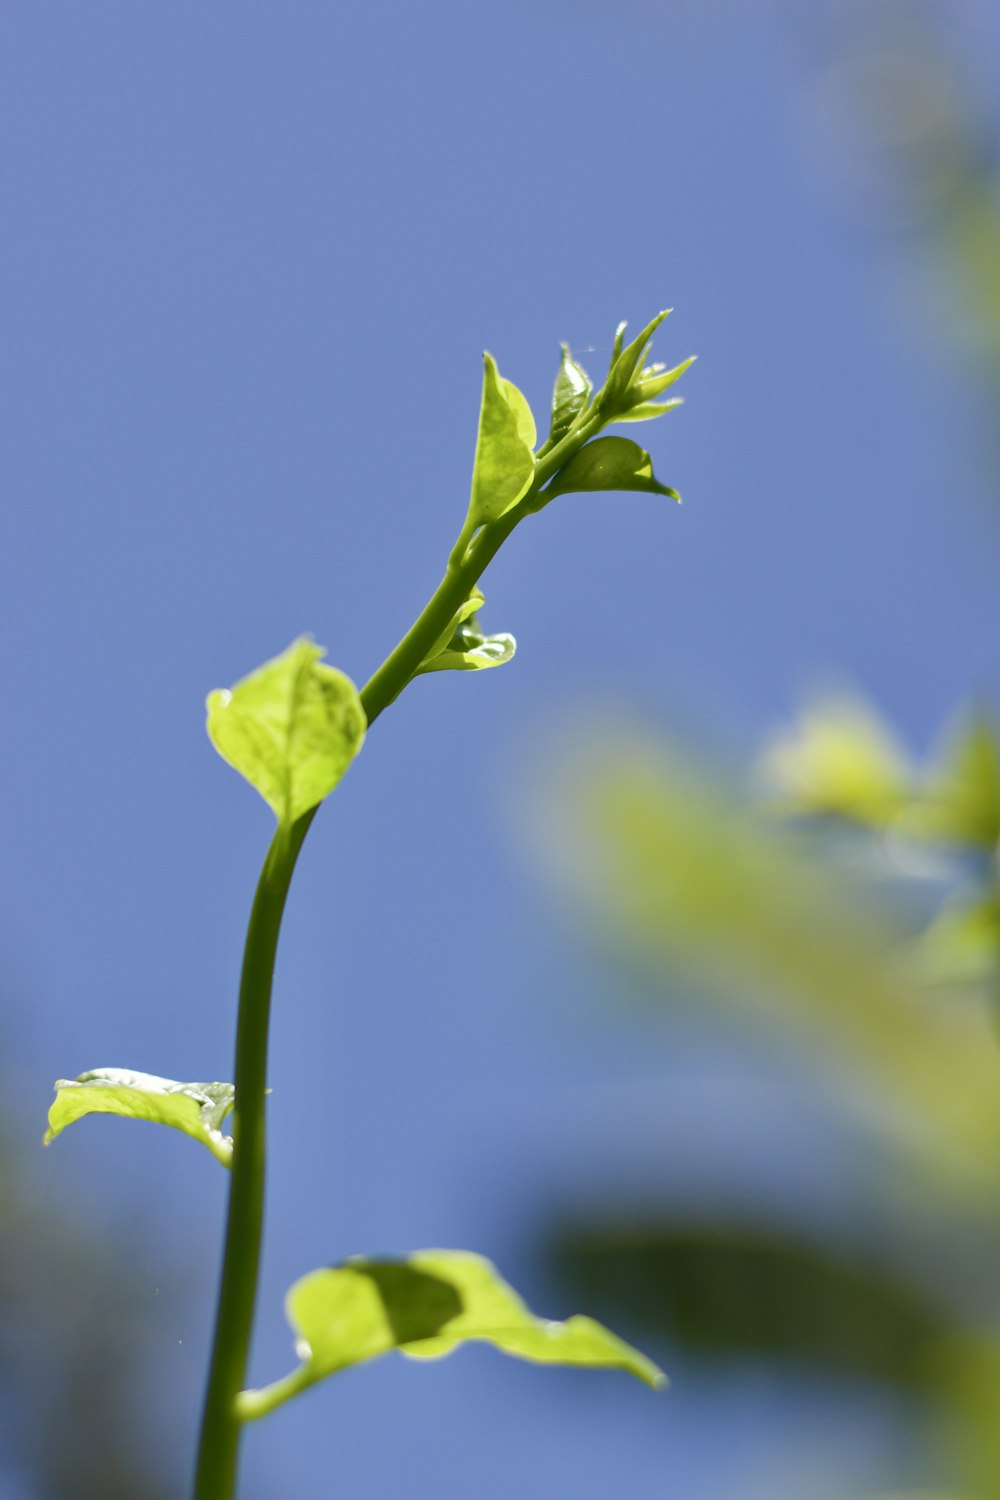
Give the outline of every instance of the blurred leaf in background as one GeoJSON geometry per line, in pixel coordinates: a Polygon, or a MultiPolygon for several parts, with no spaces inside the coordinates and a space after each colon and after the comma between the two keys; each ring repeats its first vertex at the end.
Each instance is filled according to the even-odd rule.
{"type": "MultiPolygon", "coordinates": [[[[909,754],[876,706],[845,695],[815,703],[764,752],[756,800],[744,794],[740,777],[706,774],[704,757],[641,734],[578,756],[570,776],[563,759],[544,814],[548,856],[617,971],[616,991],[641,987],[725,1054],[771,1049],[776,1071],[833,1096],[868,1144],[827,1187],[823,1222],[802,1198],[789,1154],[759,1144],[761,1182],[699,1176],[694,1202],[676,1187],[669,1167],[678,1144],[664,1135],[662,1189],[618,1190],[628,1163],[609,1168],[584,1207],[553,1212],[548,1241],[551,1266],[604,1317],[667,1338],[704,1362],[765,1362],[795,1379],[803,1369],[901,1391],[913,1405],[912,1448],[925,1468],[924,1499],[1000,1493],[1000,1185],[1000,878],[1000,733],[981,709],[962,715],[922,764],[909,754]],[[772,1212],[783,1191],[787,1214],[772,1212]]],[[[992,417],[1000,387],[1000,155],[994,77],[981,82],[951,44],[958,7],[922,0],[861,0],[811,12],[811,24],[826,27],[825,80],[817,95],[831,163],[848,169],[852,207],[894,234],[891,294],[923,343],[956,349],[979,382],[972,394],[992,417]]],[[[757,1122],[719,1090],[719,1129],[744,1144],[757,1122]]],[[[808,1127],[795,1144],[809,1155],[808,1127]]]]}
{"type": "Polygon", "coordinates": [[[706,1359],[762,1360],[895,1387],[917,1403],[913,1430],[935,1435],[934,1460],[971,1493],[990,1494],[999,1474],[1000,1346],[995,1268],[1000,1258],[1000,1055],[994,1010],[998,892],[995,854],[1000,757],[996,729],[983,714],[967,716],[920,768],[873,708],[842,697],[817,706],[774,741],[762,758],[767,797],[750,796],[673,743],[638,734],[559,762],[558,787],[547,794],[547,853],[617,964],[692,1017],[684,988],[708,983],[714,1003],[700,1010],[701,1025],[717,1041],[755,1026],[770,1042],[778,1066],[829,1090],[867,1138],[862,1185],[841,1200],[837,1232],[800,1214],[777,1223],[766,1207],[703,1183],[697,1207],[653,1193],[615,1209],[613,1191],[593,1212],[553,1217],[548,1242],[552,1265],[604,1316],[669,1339],[706,1359]]]}

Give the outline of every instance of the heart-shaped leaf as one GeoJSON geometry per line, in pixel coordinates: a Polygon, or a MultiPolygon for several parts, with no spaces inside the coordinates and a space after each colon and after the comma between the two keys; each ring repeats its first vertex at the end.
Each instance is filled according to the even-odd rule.
{"type": "Polygon", "coordinates": [[[485,1341],[506,1353],[535,1363],[616,1368],[630,1372],[654,1387],[664,1384],[665,1376],[651,1361],[593,1320],[579,1316],[555,1323],[534,1316],[487,1259],[467,1252],[435,1250],[416,1253],[402,1261],[355,1260],[308,1274],[290,1288],[285,1307],[295,1333],[302,1364],[286,1378],[262,1389],[242,1392],[236,1409],[244,1420],[262,1416],[301,1390],[334,1373],[395,1349],[415,1359],[438,1359],[468,1341],[485,1341]]]}
{"type": "Polygon", "coordinates": [[[659,483],[653,474],[651,456],[632,440],[620,437],[611,436],[598,438],[587,444],[560,470],[541,497],[546,501],[559,494],[587,491],[642,491],[664,495],[676,500],[681,499],[676,491],[659,483]]]}
{"type": "Polygon", "coordinates": [[[484,356],[483,390],[469,510],[469,518],[474,525],[479,526],[496,520],[517,504],[531,486],[535,471],[534,448],[537,434],[529,404],[517,387],[500,376],[495,361],[487,352],[484,356]]]}
{"type": "Polygon", "coordinates": [[[325,650],[304,637],[293,643],[283,654],[264,664],[229,690],[214,690],[207,699],[209,737],[222,758],[243,775],[270,805],[281,825],[287,827],[325,798],[341,778],[364,741],[366,717],[354,684],[346,675],[321,661],[325,650]]]}
{"type": "Polygon", "coordinates": [[[50,1109],[45,1144],[49,1144],[69,1125],[88,1114],[102,1113],[155,1122],[173,1127],[202,1142],[221,1163],[230,1166],[233,1146],[232,1140],[221,1132],[222,1122],[233,1107],[235,1091],[230,1083],[183,1083],[140,1072],[117,1068],[104,1068],[83,1073],[73,1080],[60,1080],[55,1084],[56,1098],[50,1109]]]}

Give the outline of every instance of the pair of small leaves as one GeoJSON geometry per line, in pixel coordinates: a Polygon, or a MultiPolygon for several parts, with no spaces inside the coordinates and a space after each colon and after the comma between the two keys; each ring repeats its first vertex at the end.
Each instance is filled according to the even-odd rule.
{"type": "Polygon", "coordinates": [[[651,1361],[595,1321],[578,1315],[561,1323],[534,1316],[488,1260],[468,1252],[430,1250],[397,1261],[358,1259],[308,1274],[291,1287],[285,1302],[301,1363],[290,1375],[262,1389],[245,1391],[238,1398],[237,1411],[244,1420],[257,1418],[329,1375],[396,1349],[413,1359],[437,1359],[470,1341],[484,1341],[508,1354],[534,1363],[622,1369],[657,1387],[666,1379],[651,1361]]]}
{"type": "Polygon", "coordinates": [[[642,363],[654,334],[672,309],[666,309],[658,314],[628,346],[623,347],[625,324],[620,324],[616,332],[608,377],[598,399],[608,421],[631,421],[652,420],[682,403],[679,398],[660,403],[655,399],[673,385],[695,361],[693,356],[671,369],[658,362],[644,368],[642,363]]]}
{"type": "Polygon", "coordinates": [[[324,649],[302,637],[279,656],[260,667],[229,690],[214,690],[207,699],[207,730],[218,754],[251,783],[274,811],[280,825],[286,828],[324,799],[341,778],[364,742],[367,721],[356,687],[346,675],[323,662],[324,649]]]}
{"type": "MultiPolygon", "coordinates": [[[[655,1387],[664,1383],[662,1372],[647,1358],[592,1319],[577,1316],[560,1323],[536,1318],[485,1258],[466,1252],[436,1250],[417,1253],[404,1261],[355,1260],[308,1274],[293,1285],[285,1302],[301,1363],[290,1375],[260,1390],[242,1392],[238,1409],[244,1420],[262,1416],[300,1391],[334,1373],[396,1349],[415,1359],[436,1359],[471,1341],[487,1342],[506,1353],[535,1363],[615,1368],[630,1372],[655,1387]]],[[[87,1113],[106,1113],[167,1124],[203,1142],[224,1165],[231,1165],[233,1141],[221,1133],[221,1124],[234,1105],[234,1088],[228,1083],[182,1083],[139,1072],[108,1067],[56,1083],[57,1096],[50,1110],[46,1144],[87,1113]]]]}
{"type": "Polygon", "coordinates": [[[514,637],[506,632],[486,636],[478,627],[478,613],[485,603],[484,597],[478,589],[474,589],[457,612],[418,670],[422,673],[444,670],[479,670],[505,664],[513,658],[517,647],[514,637]]]}
{"type": "Polygon", "coordinates": [[[227,1083],[184,1083],[141,1072],[117,1068],[102,1068],[83,1073],[73,1080],[60,1080],[55,1084],[56,1098],[50,1109],[44,1144],[49,1144],[68,1126],[87,1114],[102,1113],[155,1122],[173,1127],[202,1142],[221,1163],[231,1165],[233,1141],[221,1131],[222,1123],[233,1107],[235,1094],[234,1085],[227,1083]]]}

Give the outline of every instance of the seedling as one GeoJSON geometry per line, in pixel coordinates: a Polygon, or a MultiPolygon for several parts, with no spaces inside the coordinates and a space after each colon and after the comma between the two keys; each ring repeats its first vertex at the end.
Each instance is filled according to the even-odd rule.
{"type": "Polygon", "coordinates": [[[644,364],[653,335],[667,314],[659,313],[628,346],[619,326],[606,379],[598,391],[565,345],[554,389],[549,434],[540,446],[528,401],[485,354],[481,410],[468,511],[441,582],[409,631],[360,692],[346,675],[325,663],[323,649],[303,638],[229,689],[209,694],[207,728],[217,752],[265,798],[278,821],[253,902],[245,947],[237,1019],[234,1083],[182,1083],[116,1068],[101,1068],[57,1083],[46,1142],[87,1113],[111,1113],[170,1125],[201,1141],[232,1174],[214,1337],[193,1487],[193,1500],[235,1500],[241,1429],[306,1388],[349,1367],[395,1349],[416,1360],[441,1357],[468,1340],[484,1341],[527,1362],[620,1368],[657,1387],[665,1379],[652,1361],[585,1316],[554,1323],[534,1316],[485,1258],[465,1252],[428,1249],[394,1262],[361,1258],[310,1272],[292,1286],[285,1301],[300,1361],[291,1373],[258,1390],[244,1389],[256,1299],[263,1227],[268,1028],[274,966],[283,911],[298,854],[320,805],[341,780],[377,719],[419,674],[443,670],[475,671],[506,664],[516,649],[510,634],[484,634],[478,617],[485,600],[477,585],[490,561],[519,524],[568,491],[635,490],[680,499],[654,477],[650,455],[628,437],[598,435],[609,425],[653,419],[680,404],[676,398],[660,399],[691,364],[644,364]],[[231,1112],[232,1139],[221,1130],[231,1112]]]}

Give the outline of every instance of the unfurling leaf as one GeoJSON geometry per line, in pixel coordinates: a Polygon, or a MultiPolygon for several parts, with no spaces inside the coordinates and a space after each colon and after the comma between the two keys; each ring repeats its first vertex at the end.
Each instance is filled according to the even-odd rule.
{"type": "Polygon", "coordinates": [[[485,601],[480,591],[474,588],[469,598],[455,615],[446,632],[440,638],[419,669],[419,673],[443,670],[477,670],[505,664],[513,658],[517,647],[514,637],[506,633],[485,635],[478,626],[477,616],[485,601]]]}
{"type": "Polygon", "coordinates": [[[103,1113],[156,1122],[175,1128],[204,1143],[223,1165],[231,1165],[233,1141],[221,1132],[222,1122],[233,1107],[235,1091],[230,1083],[183,1083],[140,1072],[117,1068],[103,1068],[84,1073],[73,1080],[60,1080],[55,1084],[56,1098],[50,1109],[45,1144],[49,1144],[69,1125],[88,1114],[103,1113]]]}
{"type": "Polygon", "coordinates": [[[620,324],[615,337],[615,345],[608,377],[599,398],[600,403],[609,415],[627,404],[627,392],[647,350],[653,335],[672,310],[666,309],[657,314],[629,346],[621,347],[625,324],[620,324]]]}
{"type": "Polygon", "coordinates": [[[419,669],[423,672],[446,670],[479,670],[505,664],[512,660],[516,651],[516,640],[509,632],[485,636],[470,624],[462,627],[456,634],[452,646],[419,669]]]}
{"type": "Polygon", "coordinates": [[[572,357],[568,345],[562,344],[562,359],[553,390],[550,441],[557,442],[569,429],[575,420],[586,408],[592,389],[592,383],[584,370],[572,357]]]}
{"type": "Polygon", "coordinates": [[[500,376],[492,356],[486,352],[484,356],[484,373],[481,408],[469,510],[469,518],[476,526],[495,521],[513,507],[530,488],[535,472],[534,447],[536,439],[535,423],[527,401],[517,387],[500,376]]]}
{"type": "Polygon", "coordinates": [[[671,369],[660,363],[643,366],[652,336],[669,313],[669,309],[657,315],[627,347],[622,347],[625,324],[620,324],[617,331],[607,381],[595,400],[595,406],[601,411],[605,424],[649,420],[659,416],[681,404],[679,398],[660,403],[655,399],[673,385],[696,360],[690,357],[671,369]]]}
{"type": "Polygon", "coordinates": [[[465,622],[475,617],[486,601],[478,587],[474,587],[469,596],[455,613],[447,626],[425,657],[420,671],[430,670],[430,664],[443,651],[449,647],[456,632],[465,622]]]}
{"type": "Polygon", "coordinates": [[[630,394],[639,401],[644,402],[654,401],[675,383],[696,361],[696,356],[690,356],[673,368],[668,370],[660,363],[643,370],[640,378],[632,383],[630,394]]]}
{"type": "Polygon", "coordinates": [[[661,402],[656,399],[677,381],[695,361],[693,355],[669,371],[659,363],[642,370],[641,375],[633,380],[622,403],[621,408],[612,420],[616,422],[630,422],[650,420],[662,415],[683,403],[683,398],[677,397],[661,402]]]}
{"type": "Polygon", "coordinates": [[[215,690],[207,699],[209,737],[220,755],[252,784],[271,807],[281,825],[287,827],[323,800],[339,781],[363,743],[367,724],[357,689],[346,675],[321,661],[325,650],[304,637],[228,690],[215,690]]]}
{"type": "Polygon", "coordinates": [[[613,420],[617,422],[634,422],[654,419],[679,406],[684,403],[683,398],[677,397],[662,403],[652,402],[644,402],[622,413],[613,420]]]}
{"type": "Polygon", "coordinates": [[[651,1361],[596,1322],[579,1316],[557,1323],[535,1317],[487,1259],[467,1252],[435,1250],[416,1253],[402,1261],[372,1261],[361,1258],[308,1274],[290,1288],[285,1306],[303,1363],[287,1377],[262,1389],[243,1392],[237,1399],[237,1413],[245,1420],[262,1416],[293,1395],[329,1375],[395,1349],[415,1359],[433,1359],[449,1354],[462,1343],[476,1340],[490,1343],[503,1352],[535,1363],[615,1368],[634,1374],[655,1388],[666,1379],[651,1361]]]}
{"type": "Polygon", "coordinates": [[[626,438],[612,436],[598,438],[587,444],[559,471],[541,498],[546,501],[560,494],[585,491],[642,491],[664,495],[676,500],[680,498],[676,491],[659,483],[653,476],[651,456],[637,444],[626,438]]]}

